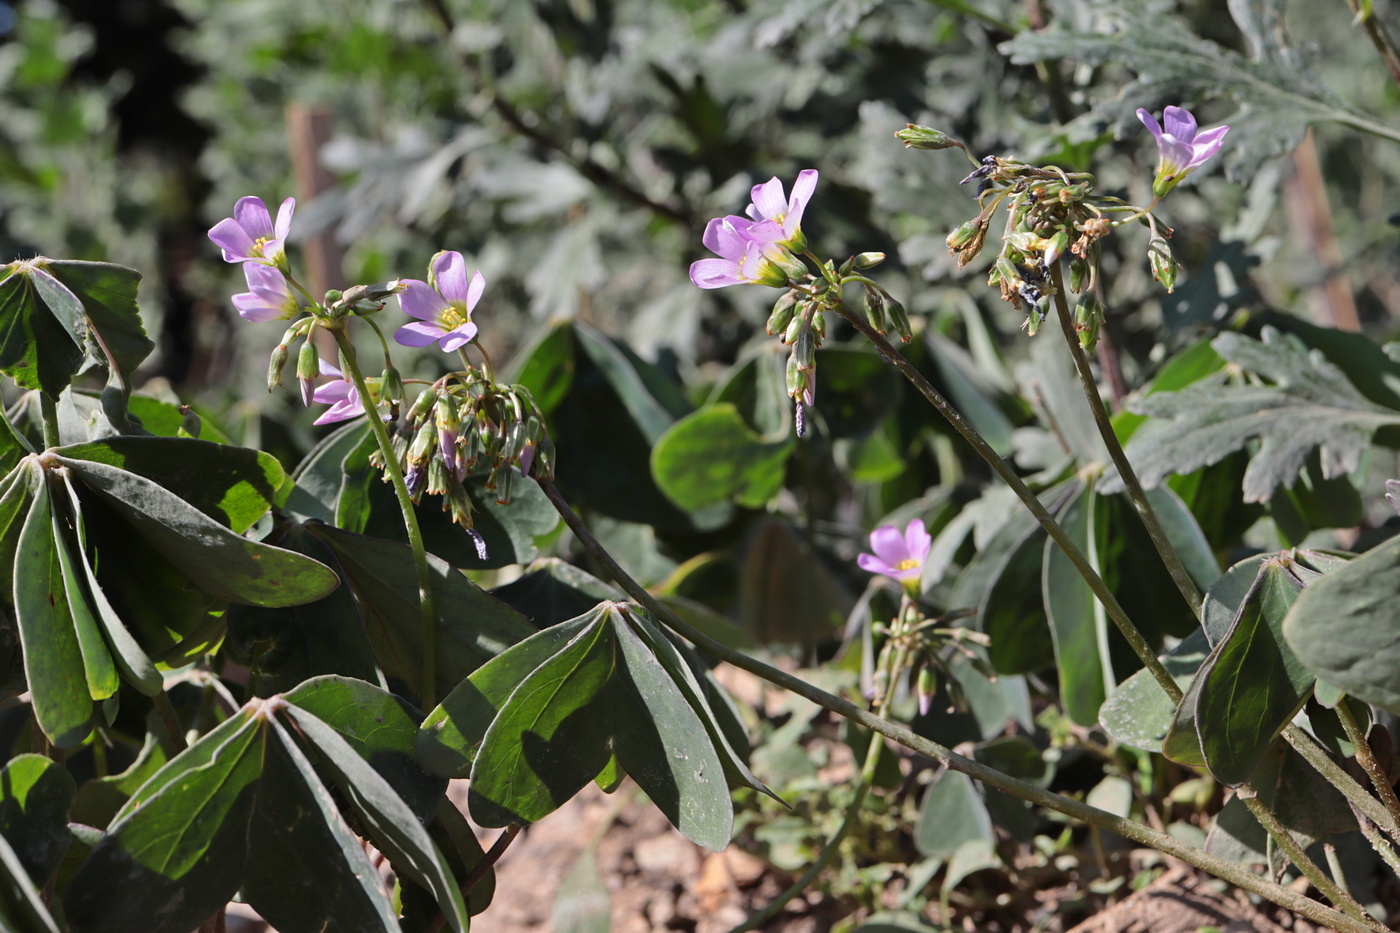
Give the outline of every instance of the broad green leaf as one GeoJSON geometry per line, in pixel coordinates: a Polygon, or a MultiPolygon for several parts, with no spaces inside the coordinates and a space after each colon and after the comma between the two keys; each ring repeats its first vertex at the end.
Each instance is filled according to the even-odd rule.
{"type": "Polygon", "coordinates": [[[926,333],[931,358],[946,387],[949,399],[998,454],[1005,456],[1011,453],[1013,425],[993,398],[994,387],[986,383],[969,353],[955,342],[930,329],[926,333]]]}
{"type": "MultiPolygon", "coordinates": [[[[1011,674],[1034,672],[1054,664],[1054,655],[1040,578],[1047,538],[1045,531],[1037,524],[1026,530],[1015,543],[1001,551],[1001,558],[992,572],[992,578],[978,607],[976,627],[991,639],[987,657],[998,672],[1011,674]]],[[[988,553],[993,553],[1000,542],[989,542],[988,553]]]]}
{"type": "Polygon", "coordinates": [[[57,453],[66,458],[103,464],[139,475],[170,491],[211,518],[228,526],[237,534],[242,534],[266,512],[285,476],[280,463],[271,455],[260,451],[186,438],[123,436],[61,448],[57,453]]]}
{"type": "MultiPolygon", "coordinates": [[[[151,659],[138,643],[109,601],[95,573],[88,555],[88,539],[84,512],[70,475],[64,473],[63,482],[73,520],[77,544],[71,559],[81,568],[87,596],[91,601],[90,608],[112,653],[112,657],[123,678],[145,696],[154,696],[163,689],[163,677],[151,659]]],[[[71,584],[67,590],[71,593],[83,591],[71,584]]]]}
{"type": "Polygon", "coordinates": [[[60,933],[58,926],[50,914],[37,888],[30,880],[24,867],[6,839],[0,836],[0,927],[15,933],[60,933]]]}
{"type": "Polygon", "coordinates": [[[0,598],[7,602],[13,599],[13,572],[20,532],[28,514],[37,484],[42,481],[41,472],[29,466],[17,465],[8,472],[0,483],[0,584],[3,588],[3,594],[0,598]]]}
{"type": "MultiPolygon", "coordinates": [[[[1144,669],[1136,672],[1118,686],[1100,709],[1100,723],[1109,736],[1122,744],[1147,751],[1161,752],[1163,741],[1173,721],[1177,708],[1150,672],[1144,669]]],[[[1184,692],[1209,652],[1209,646],[1204,631],[1196,630],[1161,659],[1168,672],[1184,692]]]]}
{"type": "Polygon", "coordinates": [[[338,787],[354,808],[371,841],[388,856],[397,873],[403,874],[431,890],[453,930],[466,931],[467,913],[460,891],[444,858],[423,827],[420,816],[338,731],[301,706],[288,705],[286,712],[295,723],[301,736],[316,749],[338,787]]]}
{"type": "Polygon", "coordinates": [[[827,431],[834,437],[866,436],[896,409],[903,395],[903,382],[893,368],[883,361],[877,351],[856,346],[829,345],[817,351],[816,360],[818,387],[815,407],[827,431]]]}
{"type": "Polygon", "coordinates": [[[35,719],[50,741],[61,748],[70,748],[82,741],[91,729],[92,704],[81,650],[72,619],[53,532],[49,486],[41,479],[18,539],[18,548],[14,568],[14,601],[26,677],[32,694],[35,719]]]}
{"type": "Polygon", "coordinates": [[[0,371],[14,379],[23,388],[41,390],[53,400],[67,386],[84,361],[81,340],[72,333],[74,308],[81,314],[81,304],[75,295],[40,267],[44,259],[11,262],[0,282],[0,371]],[[52,299],[58,308],[49,306],[52,299]]]}
{"type": "Polygon", "coordinates": [[[1212,648],[1226,637],[1240,608],[1253,589],[1263,566],[1271,555],[1261,554],[1240,561],[1230,567],[1204,594],[1202,604],[1202,627],[1209,644],[1212,648]]]}
{"type": "MultiPolygon", "coordinates": [[[[692,691],[693,700],[680,689],[669,666],[664,666],[631,624],[644,625],[627,609],[607,613],[626,669],[626,686],[617,688],[633,695],[607,711],[614,734],[612,749],[620,764],[681,833],[692,841],[716,852],[728,846],[733,830],[733,812],[725,769],[713,743],[725,741],[707,710],[693,708],[692,702],[703,703],[698,691],[692,691]],[[617,618],[625,611],[628,619],[617,618]]],[[[745,767],[740,773],[749,786],[763,787],[745,767]]],[[[731,765],[743,766],[732,752],[728,755],[731,765]]],[[[655,642],[663,641],[653,628],[655,642]]],[[[678,657],[672,664],[684,668],[678,657]]]]}
{"type": "Polygon", "coordinates": [[[602,601],[626,599],[625,594],[584,571],[557,558],[549,557],[534,561],[519,578],[488,592],[522,614],[539,630],[585,614],[602,601]]]}
{"type": "Polygon", "coordinates": [[[511,380],[528,388],[545,415],[552,413],[568,392],[574,375],[574,345],[572,324],[567,321],[558,321],[541,330],[531,342],[516,354],[511,380]]]}
{"type": "Polygon", "coordinates": [[[778,440],[767,440],[750,429],[732,405],[720,404],[702,409],[675,422],[659,439],[651,454],[651,468],[657,484],[666,495],[682,509],[693,511],[730,502],[753,509],[765,505],[781,488],[785,473],[785,464],[794,442],[785,436],[778,440]]]}
{"type": "Polygon", "coordinates": [[[10,846],[35,886],[43,888],[57,869],[72,838],[68,828],[68,812],[76,794],[74,780],[63,767],[41,755],[23,754],[11,759],[0,772],[0,834],[10,846]]]}
{"type": "Polygon", "coordinates": [[[773,341],[764,341],[749,348],[734,365],[711,393],[706,402],[707,407],[726,403],[734,406],[747,424],[765,437],[786,436],[794,418],[786,396],[784,347],[773,341]]]}
{"type": "MultiPolygon", "coordinates": [[[[307,530],[330,548],[355,597],[377,659],[384,672],[421,688],[423,648],[422,617],[419,603],[417,573],[409,546],[361,535],[313,522],[307,530]]],[[[432,554],[428,555],[437,618],[435,693],[448,691],[485,662],[532,633],[531,627],[513,610],[480,589],[459,570],[432,554]]]]}
{"type": "Polygon", "coordinates": [[[777,517],[770,517],[759,524],[753,532],[741,566],[739,618],[761,642],[813,645],[826,639],[842,624],[854,600],[822,562],[821,558],[789,523],[777,517]]]}
{"type": "MultiPolygon", "coordinates": [[[[457,878],[466,878],[486,857],[472,826],[453,802],[445,795],[439,799],[436,817],[429,825],[429,832],[441,850],[447,853],[457,878]]],[[[482,912],[490,905],[494,895],[496,880],[494,869],[488,869],[473,886],[467,897],[467,911],[474,916],[482,912]]]]}
{"type": "Polygon", "coordinates": [[[399,933],[397,917],[383,881],[358,838],[350,831],[317,772],[278,718],[268,718],[267,752],[247,835],[247,861],[241,888],[246,899],[276,930],[335,930],[350,933],[399,933]]]}
{"type": "Polygon", "coordinates": [[[243,538],[151,480],[109,465],[55,455],[56,460],[69,468],[89,488],[120,514],[127,524],[207,594],[227,601],[265,606],[296,605],[326,596],[339,583],[334,571],[302,555],[243,538]]]}
{"type": "MultiPolygon", "coordinates": [[[[102,631],[90,605],[74,561],[64,521],[62,505],[54,509],[51,499],[51,529],[55,561],[59,570],[64,592],[61,598],[67,605],[68,615],[76,635],[83,661],[89,692],[93,700],[104,700],[116,693],[120,685],[117,667],[103,637],[102,631]]],[[[48,495],[54,495],[51,486],[48,495]]]]}
{"type": "Polygon", "coordinates": [[[415,745],[418,760],[432,772],[447,777],[463,778],[469,776],[480,745],[502,707],[525,679],[566,647],[592,624],[594,616],[591,608],[577,618],[545,629],[512,646],[480,667],[444,697],[443,701],[424,720],[415,745]]]}
{"type": "MultiPolygon", "coordinates": [[[[1209,376],[1222,368],[1226,363],[1214,349],[1208,340],[1200,340],[1168,359],[1161,367],[1148,385],[1139,390],[1139,395],[1148,395],[1160,392],[1180,390],[1209,376]]],[[[1146,421],[1146,417],[1127,410],[1121,410],[1112,417],[1115,431],[1121,443],[1127,443],[1138,427],[1146,421]]]]}
{"type": "MultiPolygon", "coordinates": [[[[1104,609],[1067,557],[1051,540],[1044,544],[1042,574],[1045,602],[1060,680],[1061,694],[1066,712],[1075,722],[1085,725],[1097,724],[1099,709],[1114,683],[1109,662],[1108,622],[1104,609]]],[[[1094,554],[1091,538],[1095,524],[1095,510],[1101,507],[1101,500],[1092,487],[1085,486],[1071,498],[1057,518],[1062,526],[1084,555],[1094,554]]]]}
{"type": "Polygon", "coordinates": [[[648,441],[655,444],[672,424],[692,410],[681,389],[657,369],[643,361],[625,344],[610,338],[586,323],[575,319],[572,325],[577,347],[585,353],[606,379],[628,410],[648,441]]]}
{"type": "Polygon", "coordinates": [[[1132,108],[1140,102],[1191,101],[1226,94],[1234,97],[1240,107],[1230,118],[1230,176],[1239,182],[1253,176],[1265,160],[1294,150],[1312,122],[1339,122],[1358,129],[1377,125],[1368,116],[1347,104],[1326,86],[1316,65],[1316,55],[1290,43],[1284,24],[1282,0],[1230,0],[1229,9],[1249,46],[1249,57],[1194,34],[1182,17],[1146,0],[1096,5],[1094,32],[1078,31],[1076,17],[1059,18],[1049,29],[1024,31],[1000,48],[1017,64],[1068,58],[1096,66],[1118,62],[1137,72],[1137,79],[1120,88],[1107,109],[1129,124],[1132,108]]]}
{"type": "Polygon", "coordinates": [[[1231,787],[1245,783],[1279,731],[1291,720],[1310,694],[1314,679],[1284,642],[1281,629],[1285,615],[1303,589],[1281,559],[1265,562],[1253,591],[1246,599],[1227,634],[1203,664],[1197,676],[1200,686],[1196,696],[1194,718],[1206,763],[1214,777],[1231,787]]]}
{"type": "Polygon", "coordinates": [[[923,799],[913,833],[914,845],[923,856],[951,856],[964,843],[974,840],[994,841],[995,833],[985,807],[971,779],[959,772],[946,770],[930,786],[923,799]]]}
{"type": "Polygon", "coordinates": [[[1400,709],[1400,639],[1397,635],[1396,597],[1400,592],[1400,542],[1390,540],[1307,586],[1283,622],[1283,636],[1301,663],[1317,678],[1362,700],[1392,712],[1400,709]]]}
{"type": "Polygon", "coordinates": [[[395,793],[412,809],[420,823],[425,823],[432,817],[447,786],[446,781],[427,774],[414,758],[414,750],[421,714],[402,699],[372,684],[346,677],[327,675],[311,679],[281,696],[287,703],[311,714],[331,728],[392,787],[395,793]]]}
{"type": "Polygon", "coordinates": [[[154,733],[148,732],[135,760],[124,772],[86,781],[80,787],[69,814],[73,822],[90,826],[106,826],[139,788],[169,761],[170,757],[154,733]]]}
{"type": "Polygon", "coordinates": [[[149,933],[188,933],[230,899],[239,886],[243,873],[250,823],[264,766],[267,720],[245,707],[181,753],[145,784],[118,813],[107,834],[80,867],[64,895],[65,916],[76,933],[125,933],[132,917],[140,917],[149,933]]]}
{"type": "Polygon", "coordinates": [[[488,728],[472,768],[468,803],[473,817],[480,825],[498,827],[513,822],[534,822],[556,809],[596,776],[612,756],[608,747],[617,696],[617,638],[605,609],[600,609],[582,632],[520,682],[488,728]]]}
{"type": "Polygon", "coordinates": [[[370,434],[366,426],[358,422],[352,422],[325,436],[301,461],[291,475],[297,486],[282,505],[300,518],[315,518],[332,524],[336,523],[337,505],[340,499],[346,472],[344,466],[347,457],[363,445],[370,434]]]}
{"type": "MultiPolygon", "coordinates": [[[[310,678],[325,674],[337,674],[380,683],[383,677],[351,587],[343,584],[322,599],[296,606],[273,608],[232,605],[227,612],[228,638],[226,644],[235,660],[250,667],[248,688],[254,696],[266,697],[291,689],[310,678]]],[[[304,555],[333,568],[338,564],[331,549],[299,523],[287,522],[277,526],[265,541],[304,555]]]]}
{"type": "Polygon", "coordinates": [[[1220,334],[1211,345],[1227,361],[1268,379],[1271,384],[1234,386],[1207,379],[1177,392],[1158,393],[1140,399],[1132,409],[1154,419],[1137,430],[1128,451],[1145,486],[1156,486],[1169,473],[1187,473],[1216,462],[1257,439],[1259,446],[1244,476],[1244,500],[1264,503],[1278,486],[1293,484],[1314,448],[1320,452],[1323,479],[1352,473],[1377,430],[1400,423],[1400,413],[1377,405],[1360,393],[1333,364],[1269,327],[1264,329],[1260,342],[1235,333],[1220,334]]]}

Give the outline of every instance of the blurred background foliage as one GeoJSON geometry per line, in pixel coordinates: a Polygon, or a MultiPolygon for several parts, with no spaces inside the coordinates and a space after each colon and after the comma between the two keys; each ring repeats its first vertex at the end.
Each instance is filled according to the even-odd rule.
{"type": "MultiPolygon", "coordinates": [[[[970,148],[1096,172],[1100,189],[1146,204],[1157,154],[1132,110],[1188,105],[1204,125],[1233,124],[1224,155],[1162,206],[1183,271],[1175,294],[1163,294],[1147,270],[1146,231],[1128,230],[1104,244],[1109,317],[1101,363],[1117,389],[1180,388],[1225,366],[1202,342],[1226,327],[1257,335],[1263,322],[1310,339],[1306,322],[1391,338],[1400,301],[1400,145],[1363,128],[1400,126],[1400,96],[1344,4],[1292,0],[596,0],[25,0],[0,6],[0,262],[35,255],[120,262],[143,271],[142,308],[159,349],[145,374],[148,391],[198,402],[209,423],[294,465],[314,442],[309,415],[261,383],[276,326],[243,324],[227,299],[244,284],[204,235],[241,195],[299,198],[292,245],[330,257],[313,288],[422,276],[437,249],[461,250],[489,283],[476,317],[497,363],[537,391],[560,451],[560,482],[626,566],[697,622],[738,642],[796,645],[804,661],[840,656],[850,686],[861,668],[859,622],[893,608],[850,563],[874,524],[923,517],[937,538],[924,585],[930,607],[983,607],[976,625],[1004,627],[996,681],[965,662],[918,728],[941,742],[979,742],[982,756],[1064,791],[1096,792],[1126,812],[1154,795],[1167,818],[1211,805],[1211,786],[1162,798],[1172,765],[1084,738],[1094,718],[1050,704],[1058,677],[1105,675],[1058,667],[1045,628],[1068,593],[1041,589],[1042,544],[1016,504],[944,424],[840,324],[819,356],[816,430],[793,445],[776,341],[762,333],[773,291],[755,287],[701,292],[687,278],[706,219],[740,210],[752,184],[817,167],[822,179],[802,225],[820,257],[886,251],[878,277],[919,322],[908,355],[1064,513],[1097,495],[1073,471],[1103,459],[1054,331],[1031,341],[1019,330],[1023,316],[984,285],[986,259],[958,272],[943,239],[976,208],[961,155],[905,151],[892,135],[907,122],[936,125],[970,148]],[[753,454],[738,483],[705,485],[682,468],[720,437],[753,454]],[[293,171],[298,154],[313,156],[324,175],[293,171]]],[[[1262,505],[1240,499],[1245,453],[1173,482],[1169,505],[1200,524],[1200,566],[1228,566],[1244,545],[1295,544],[1320,529],[1382,523],[1385,505],[1368,491],[1393,472],[1393,452],[1339,483],[1312,471],[1262,505]]],[[[1191,628],[1168,585],[1140,566],[1141,532],[1111,495],[1120,523],[1079,532],[1112,567],[1105,576],[1164,639],[1191,628]]],[[[1032,843],[1050,858],[1069,838],[992,794],[990,820],[967,828],[964,851],[923,836],[914,840],[929,879],[959,850],[944,887],[996,861],[991,843],[1032,843]]],[[[782,752],[811,728],[810,716],[758,727],[768,741],[754,768],[779,791],[821,791],[809,761],[782,752]]],[[[779,865],[808,858],[820,823],[788,824],[761,822],[756,841],[779,865]]],[[[971,788],[939,783],[923,809],[964,811],[971,788]]],[[[1134,667],[1118,645],[1102,661],[1119,681],[1134,667]]],[[[435,377],[438,363],[425,353],[404,368],[435,377]]],[[[1377,15],[1395,21],[1395,3],[1376,0],[1377,15]]],[[[1345,370],[1351,343],[1328,355],[1345,370]]],[[[1108,869],[1097,848],[1085,870],[1108,869]]]]}

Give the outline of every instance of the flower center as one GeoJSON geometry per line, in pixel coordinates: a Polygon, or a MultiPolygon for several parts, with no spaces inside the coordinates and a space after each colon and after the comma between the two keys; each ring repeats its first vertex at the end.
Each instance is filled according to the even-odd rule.
{"type": "Polygon", "coordinates": [[[450,306],[443,309],[439,314],[439,322],[445,330],[453,330],[467,323],[469,319],[455,307],[450,306]]]}
{"type": "Polygon", "coordinates": [[[271,238],[267,237],[261,237],[254,240],[251,252],[253,256],[265,258],[264,251],[264,247],[271,238]]]}
{"type": "Polygon", "coordinates": [[[915,569],[920,566],[920,561],[913,558],[907,558],[896,564],[896,569],[902,571],[915,569]]]}

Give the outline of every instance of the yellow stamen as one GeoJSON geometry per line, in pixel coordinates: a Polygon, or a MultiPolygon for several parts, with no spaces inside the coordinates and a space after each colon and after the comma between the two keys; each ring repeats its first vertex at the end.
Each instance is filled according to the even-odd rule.
{"type": "Polygon", "coordinates": [[[450,306],[439,312],[438,320],[441,326],[446,330],[452,330],[457,328],[468,322],[467,317],[454,307],[450,306]]]}
{"type": "Polygon", "coordinates": [[[902,571],[915,569],[919,567],[921,561],[911,558],[907,558],[899,563],[896,569],[902,571]]]}

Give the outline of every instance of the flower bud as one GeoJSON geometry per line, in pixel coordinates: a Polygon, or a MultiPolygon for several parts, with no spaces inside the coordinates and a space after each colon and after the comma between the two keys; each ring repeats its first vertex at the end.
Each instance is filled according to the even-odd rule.
{"type": "Polygon", "coordinates": [[[1052,265],[1063,255],[1069,244],[1069,236],[1065,229],[1061,229],[1048,239],[1044,252],[1043,260],[1046,265],[1052,265]]]}
{"type": "Polygon", "coordinates": [[[928,715],[937,686],[937,679],[935,670],[931,665],[925,664],[919,671],[916,683],[916,691],[919,713],[922,717],[928,715]]]}
{"type": "Polygon", "coordinates": [[[854,269],[862,271],[871,269],[885,261],[886,257],[886,253],[875,251],[867,251],[857,254],[854,258],[854,269]]]}
{"type": "Polygon", "coordinates": [[[1170,294],[1176,285],[1178,267],[1173,257],[1169,246],[1165,238],[1158,235],[1150,239],[1148,247],[1148,257],[1153,276],[1170,294]]]}
{"type": "Polygon", "coordinates": [[[1072,257],[1069,263],[1068,282],[1070,290],[1076,293],[1083,292],[1088,283],[1089,271],[1089,265],[1086,259],[1077,255],[1072,257]]]}
{"type": "Polygon", "coordinates": [[[974,241],[981,226],[975,221],[967,221],[951,232],[945,240],[950,252],[959,252],[974,241]]]}
{"type": "Polygon", "coordinates": [[[889,329],[890,324],[886,311],[886,299],[884,294],[878,289],[867,286],[865,290],[865,313],[873,329],[880,334],[885,334],[889,329]]]}
{"type": "Polygon", "coordinates": [[[396,419],[404,399],[404,385],[400,373],[391,365],[384,370],[380,380],[381,386],[379,395],[382,401],[387,402],[390,407],[392,419],[396,419]]]}
{"type": "Polygon", "coordinates": [[[459,482],[465,473],[458,448],[461,426],[461,421],[457,405],[451,394],[443,393],[434,409],[434,420],[438,435],[438,446],[444,466],[459,482]]]}
{"type": "Polygon", "coordinates": [[[912,330],[907,313],[902,303],[890,296],[886,296],[886,303],[889,320],[895,330],[900,336],[902,343],[909,343],[912,339],[912,330]]]}
{"type": "Polygon", "coordinates": [[[804,314],[795,317],[789,324],[781,342],[788,344],[793,344],[807,327],[807,322],[804,314]]]}
{"type": "Polygon", "coordinates": [[[815,336],[817,346],[819,346],[824,339],[826,334],[826,316],[823,311],[818,310],[812,315],[811,329],[815,336]]]}
{"type": "Polygon", "coordinates": [[[962,147],[962,144],[943,133],[935,129],[925,126],[913,124],[907,124],[905,129],[898,131],[894,134],[897,138],[904,142],[907,148],[929,150],[939,150],[955,147],[962,147]]]}
{"type": "Polygon", "coordinates": [[[802,366],[801,361],[794,349],[787,362],[786,371],[786,384],[788,395],[798,400],[805,394],[809,386],[810,379],[808,370],[802,366]]]}
{"type": "Polygon", "coordinates": [[[267,385],[269,392],[281,385],[281,377],[286,364],[289,358],[289,346],[285,343],[279,343],[270,354],[267,385]]]}
{"type": "Polygon", "coordinates": [[[445,461],[443,457],[434,457],[427,463],[425,491],[432,495],[443,495],[447,492],[450,467],[445,461]]]}
{"type": "Polygon", "coordinates": [[[437,390],[431,387],[424,390],[418,397],[409,413],[408,422],[410,426],[415,426],[427,418],[437,402],[439,395],[437,390]]]}
{"type": "Polygon", "coordinates": [[[1075,308],[1074,321],[1074,329],[1078,335],[1081,346],[1087,351],[1092,352],[1096,346],[1100,329],[1104,319],[1103,306],[1094,294],[1086,294],[1080,300],[1075,308]]]}
{"type": "Polygon", "coordinates": [[[541,434],[537,443],[537,448],[532,466],[534,475],[549,479],[553,479],[556,459],[554,445],[547,434],[541,434]]]}
{"type": "Polygon", "coordinates": [[[427,462],[435,449],[437,438],[437,432],[434,420],[428,418],[418,430],[407,452],[407,461],[410,467],[420,467],[427,462]]]}
{"type": "Polygon", "coordinates": [[[309,338],[300,347],[296,369],[296,376],[300,383],[302,400],[306,407],[310,407],[315,389],[315,379],[320,375],[319,364],[319,353],[309,338]]]}
{"type": "Polygon", "coordinates": [[[795,290],[789,290],[779,297],[774,305],[766,326],[766,332],[771,336],[785,331],[791,322],[797,306],[798,294],[795,290]]]}
{"type": "Polygon", "coordinates": [[[202,426],[202,420],[191,405],[181,405],[178,409],[181,415],[181,423],[178,435],[198,439],[202,426]]]}
{"type": "Polygon", "coordinates": [[[1028,336],[1032,337],[1036,336],[1044,320],[1044,313],[1039,304],[1031,304],[1028,313],[1027,320],[1022,324],[1028,336]]]}

